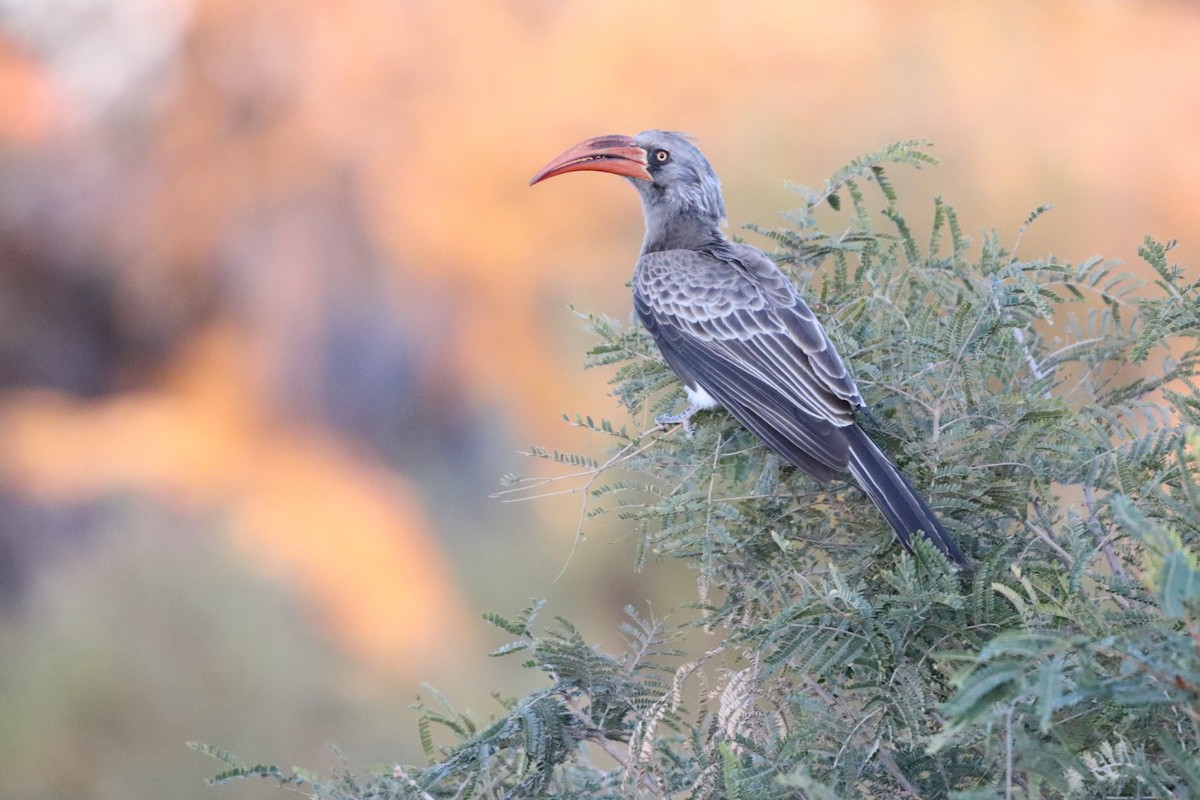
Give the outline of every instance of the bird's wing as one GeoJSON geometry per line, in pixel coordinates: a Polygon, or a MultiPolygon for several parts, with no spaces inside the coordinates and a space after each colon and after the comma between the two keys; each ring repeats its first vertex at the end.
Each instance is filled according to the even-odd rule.
{"type": "Polygon", "coordinates": [[[765,255],[748,245],[735,245],[716,253],[686,250],[663,251],[643,255],[634,276],[635,307],[642,322],[655,339],[667,361],[687,385],[702,388],[776,451],[820,479],[828,479],[831,471],[847,468],[848,444],[840,429],[853,423],[853,409],[862,404],[861,396],[820,323],[789,281],[765,255]]]}

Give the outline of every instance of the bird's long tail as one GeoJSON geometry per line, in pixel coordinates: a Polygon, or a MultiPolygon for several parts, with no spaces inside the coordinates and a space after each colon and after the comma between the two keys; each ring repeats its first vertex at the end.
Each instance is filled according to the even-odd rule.
{"type": "Polygon", "coordinates": [[[969,566],[970,560],[963,554],[932,510],[893,463],[858,425],[852,425],[842,430],[849,442],[849,470],[857,482],[883,514],[896,533],[904,548],[912,552],[911,537],[919,530],[956,565],[969,566]]]}

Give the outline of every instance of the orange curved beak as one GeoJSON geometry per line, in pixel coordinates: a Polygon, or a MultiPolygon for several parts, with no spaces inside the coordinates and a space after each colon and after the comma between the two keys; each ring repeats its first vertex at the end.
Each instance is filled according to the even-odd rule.
{"type": "Polygon", "coordinates": [[[582,170],[605,172],[636,179],[649,181],[653,180],[647,169],[647,158],[645,150],[636,144],[632,137],[621,135],[609,135],[589,139],[570,148],[552,160],[529,181],[533,185],[543,180],[569,172],[582,170]]]}

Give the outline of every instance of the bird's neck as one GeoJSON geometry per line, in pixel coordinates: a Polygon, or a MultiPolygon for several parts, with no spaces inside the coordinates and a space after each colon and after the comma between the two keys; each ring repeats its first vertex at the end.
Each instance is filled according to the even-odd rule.
{"type": "Polygon", "coordinates": [[[717,243],[727,242],[727,238],[715,222],[701,215],[684,213],[659,216],[647,215],[646,233],[642,249],[642,254],[671,250],[698,250],[717,243]]]}

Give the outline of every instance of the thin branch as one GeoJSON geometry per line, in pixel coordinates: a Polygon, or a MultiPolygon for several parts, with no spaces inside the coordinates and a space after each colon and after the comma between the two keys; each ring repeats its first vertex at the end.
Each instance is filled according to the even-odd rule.
{"type": "Polygon", "coordinates": [[[1098,542],[1113,575],[1122,580],[1127,580],[1128,576],[1114,554],[1109,537],[1105,535],[1098,521],[1098,510],[1092,487],[1086,485],[1083,489],[1085,502],[1088,512],[1087,524],[1089,528],[1097,538],[1098,542]]]}
{"type": "Polygon", "coordinates": [[[907,794],[918,800],[924,796],[920,789],[913,784],[904,774],[887,748],[882,746],[875,752],[878,758],[888,772],[907,794]]]}
{"type": "Polygon", "coordinates": [[[1030,500],[1030,505],[1042,526],[1034,526],[1027,520],[1021,520],[1024,527],[1034,534],[1036,538],[1049,546],[1059,557],[1069,570],[1074,566],[1074,560],[1070,554],[1053,540],[1050,535],[1053,529],[1053,524],[1040,501],[1035,498],[1030,500]]]}
{"type": "Polygon", "coordinates": [[[1013,704],[1009,704],[1006,710],[1005,717],[1005,800],[1011,800],[1012,796],[1013,782],[1013,750],[1012,719],[1015,708],[1013,704]]]}
{"type": "MultiPolygon", "coordinates": [[[[566,707],[576,719],[588,729],[588,740],[597,744],[628,774],[632,774],[632,768],[627,755],[620,752],[579,704],[579,697],[563,693],[562,697],[566,707]]],[[[663,789],[650,773],[639,770],[639,782],[656,797],[664,798],[668,796],[663,789]]]]}

